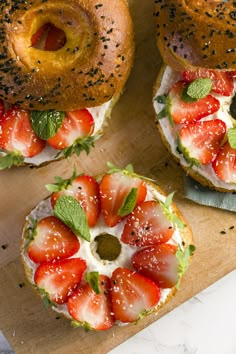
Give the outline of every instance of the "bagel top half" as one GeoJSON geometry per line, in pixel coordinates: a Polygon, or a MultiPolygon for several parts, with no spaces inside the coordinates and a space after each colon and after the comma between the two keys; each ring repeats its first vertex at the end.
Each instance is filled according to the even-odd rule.
{"type": "Polygon", "coordinates": [[[156,0],[155,16],[157,17],[157,44],[164,61],[167,65],[171,66],[173,70],[181,71],[187,68],[191,69],[201,67],[210,69],[225,70],[236,70],[236,4],[234,1],[198,0],[156,0]]]}
{"type": "Polygon", "coordinates": [[[67,111],[87,107],[93,107],[101,105],[120,93],[129,75],[133,59],[134,50],[133,39],[133,27],[126,0],[103,0],[99,2],[92,0],[49,0],[15,1],[1,1],[0,24],[0,98],[5,102],[18,105],[23,108],[37,110],[47,110],[51,109],[67,111]],[[49,22],[65,33],[67,43],[57,51],[44,51],[31,46],[31,38],[41,27],[49,22]]]}

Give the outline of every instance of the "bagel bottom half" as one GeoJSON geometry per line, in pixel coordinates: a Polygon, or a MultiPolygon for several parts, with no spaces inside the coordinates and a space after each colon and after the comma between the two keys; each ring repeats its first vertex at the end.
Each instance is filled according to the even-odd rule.
{"type": "MultiPolygon", "coordinates": [[[[235,191],[236,189],[235,183],[228,183],[218,178],[213,169],[211,164],[208,164],[199,166],[192,164],[184,158],[183,154],[178,150],[178,133],[183,125],[172,122],[167,113],[160,119],[156,118],[156,124],[162,140],[165,146],[174,158],[181,166],[187,175],[191,177],[202,185],[221,192],[235,191]]],[[[156,116],[162,111],[164,106],[157,98],[161,96],[167,96],[170,89],[176,82],[183,79],[181,72],[174,71],[171,67],[163,64],[158,74],[153,90],[153,102],[154,112],[156,116]]],[[[229,108],[232,101],[232,96],[224,97],[211,91],[210,94],[220,100],[220,107],[219,111],[207,117],[208,120],[217,118],[225,121],[227,129],[228,129],[234,125],[232,117],[230,117],[229,108]]],[[[234,91],[236,88],[236,80],[234,80],[234,91]]]]}
{"type": "MultiPolygon", "coordinates": [[[[194,251],[192,231],[189,226],[172,200],[172,196],[166,196],[156,183],[144,177],[131,173],[126,170],[121,170],[118,172],[112,172],[96,178],[99,188],[99,192],[96,198],[109,198],[109,196],[103,193],[104,180],[114,179],[117,183],[114,187],[112,193],[119,193],[118,189],[122,189],[122,179],[131,180],[131,183],[141,183],[146,193],[142,201],[133,209],[132,207],[133,212],[143,204],[150,202],[155,202],[161,208],[157,217],[156,214],[154,222],[159,223],[160,213],[169,226],[165,228],[172,229],[171,234],[166,242],[160,241],[169,247],[174,247],[174,257],[176,262],[177,256],[177,250],[182,254],[189,251],[187,259],[187,266],[182,267],[181,261],[178,258],[177,266],[179,274],[178,282],[170,286],[158,286],[160,293],[160,299],[150,308],[143,308],[135,321],[126,321],[116,317],[116,311],[111,310],[112,316],[114,315],[113,322],[109,327],[116,325],[123,325],[129,322],[136,322],[145,315],[156,312],[168,302],[175,294],[180,284],[180,280],[188,265],[194,251]]],[[[131,209],[113,226],[108,226],[104,216],[107,212],[101,199],[102,208],[95,225],[90,228],[91,240],[86,240],[77,233],[80,245],[79,251],[66,259],[70,259],[78,257],[86,262],[86,268],[82,280],[76,287],[80,289],[88,280],[86,275],[95,272],[106,276],[112,279],[115,271],[120,268],[130,271],[135,274],[139,272],[134,268],[131,260],[136,253],[148,247],[152,245],[152,239],[148,241],[149,246],[140,244],[139,246],[126,242],[122,239],[125,225],[133,218],[131,209]],[[109,249],[107,258],[102,257],[95,246],[96,237],[103,234],[115,236],[117,242],[120,246],[120,253],[114,256],[110,260],[109,256],[115,252],[116,247],[114,245],[109,249]]],[[[40,264],[31,259],[28,251],[32,242],[37,242],[37,223],[47,217],[55,215],[55,211],[52,207],[51,201],[52,195],[42,201],[27,215],[22,233],[21,250],[22,260],[27,280],[30,282],[38,294],[45,300],[45,297],[50,296],[45,289],[39,289],[35,280],[35,275],[40,264]]],[[[63,304],[52,304],[52,309],[64,315],[73,322],[74,319],[68,311],[68,302],[71,301],[67,299],[63,304]]],[[[89,310],[86,310],[84,315],[87,320],[79,321],[79,325],[91,329],[102,329],[93,326],[93,323],[89,323],[89,310]]],[[[153,219],[150,225],[145,224],[146,230],[152,228],[153,219]]],[[[148,278],[148,281],[157,286],[152,279],[148,278]]],[[[135,187],[128,195],[129,199],[134,191],[135,187]]],[[[160,231],[160,239],[164,237],[160,231]]],[[[140,219],[136,216],[136,223],[140,219]]],[[[71,179],[68,186],[73,183],[71,179]]],[[[126,202],[123,200],[123,204],[128,201],[126,196],[126,202]]],[[[119,292],[119,288],[113,291],[119,292]]],[[[113,288],[115,283],[113,279],[113,288]]],[[[111,297],[113,300],[113,293],[111,297]]]]}

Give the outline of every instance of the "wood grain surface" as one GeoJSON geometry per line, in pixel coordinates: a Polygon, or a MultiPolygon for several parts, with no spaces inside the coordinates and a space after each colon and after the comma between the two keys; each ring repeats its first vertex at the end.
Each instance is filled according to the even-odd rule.
{"type": "Polygon", "coordinates": [[[153,14],[153,2],[149,0],[129,0],[130,7],[135,26],[136,46],[136,56],[134,66],[125,91],[113,112],[112,117],[103,135],[89,156],[83,153],[79,158],[74,157],[69,161],[56,162],[40,169],[20,168],[0,172],[0,324],[1,328],[17,354],[33,354],[97,353],[106,353],[116,346],[199,292],[235,268],[236,264],[236,222],[234,213],[197,205],[183,197],[183,172],[166,151],[154,123],[154,115],[152,107],[152,88],[161,64],[161,59],[156,48],[155,39],[155,24],[153,14]],[[104,332],[86,332],[82,329],[72,329],[70,323],[51,310],[46,310],[42,302],[25,280],[19,253],[21,231],[25,216],[40,200],[48,195],[45,184],[53,182],[55,175],[70,177],[75,163],[78,171],[96,175],[105,172],[107,160],[123,168],[131,162],[137,172],[155,179],[166,192],[176,191],[175,202],[190,225],[194,234],[197,250],[189,269],[183,280],[181,288],[174,299],[158,314],[147,317],[137,325],[130,325],[122,327],[116,327],[104,332]]]}

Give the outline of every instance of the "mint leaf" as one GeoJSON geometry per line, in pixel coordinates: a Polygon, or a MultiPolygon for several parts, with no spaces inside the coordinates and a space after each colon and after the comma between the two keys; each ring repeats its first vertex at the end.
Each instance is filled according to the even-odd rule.
{"type": "Polygon", "coordinates": [[[176,252],[176,256],[178,261],[178,282],[176,286],[178,288],[179,288],[181,279],[184,274],[186,271],[189,265],[190,258],[193,254],[195,250],[196,249],[194,245],[189,245],[183,250],[181,250],[180,246],[176,252]]]}
{"type": "Polygon", "coordinates": [[[136,188],[132,188],[128,195],[126,197],[122,205],[118,211],[118,215],[122,217],[126,216],[132,212],[136,204],[138,189],[136,188]]]}
{"type": "Polygon", "coordinates": [[[33,128],[35,132],[41,139],[46,140],[47,140],[55,135],[60,127],[66,115],[65,112],[55,111],[31,111],[30,114],[30,120],[33,128]]]}
{"type": "Polygon", "coordinates": [[[90,285],[93,290],[96,294],[100,294],[101,290],[100,292],[99,281],[99,273],[95,271],[94,272],[90,272],[86,273],[86,279],[87,281],[90,285]]]}
{"type": "Polygon", "coordinates": [[[4,156],[0,154],[0,170],[5,170],[3,169],[14,167],[12,166],[17,166],[21,165],[24,161],[24,157],[17,152],[8,152],[4,150],[0,149],[0,152],[4,152],[4,156]]]}
{"type": "Polygon", "coordinates": [[[210,92],[212,88],[212,80],[209,78],[198,78],[192,82],[187,86],[187,90],[186,92],[188,96],[192,98],[197,100],[203,98],[205,98],[210,92]]]}
{"type": "Polygon", "coordinates": [[[45,186],[51,193],[56,192],[67,189],[69,185],[71,185],[74,180],[75,180],[77,176],[77,172],[75,166],[74,169],[73,173],[71,177],[67,179],[63,179],[59,176],[57,176],[53,179],[55,179],[55,183],[53,184],[46,184],[45,186]]]}
{"type": "Polygon", "coordinates": [[[236,149],[236,128],[231,128],[227,130],[228,139],[229,143],[232,148],[236,149]]]}
{"type": "Polygon", "coordinates": [[[186,226],[181,220],[174,212],[171,208],[172,201],[174,196],[175,192],[173,192],[167,196],[165,202],[159,201],[159,203],[162,208],[163,212],[168,219],[169,220],[174,224],[174,226],[180,229],[184,229],[186,226]]]}
{"type": "Polygon", "coordinates": [[[54,215],[64,222],[68,227],[72,229],[75,234],[80,236],[86,240],[90,242],[90,232],[88,224],[86,215],[83,209],[80,204],[74,197],[62,195],[57,200],[54,207],[54,215]]]}
{"type": "Polygon", "coordinates": [[[42,297],[45,308],[48,309],[50,305],[51,306],[57,307],[57,304],[54,302],[50,300],[49,295],[45,290],[39,287],[35,284],[32,284],[38,292],[40,295],[42,297]]]}

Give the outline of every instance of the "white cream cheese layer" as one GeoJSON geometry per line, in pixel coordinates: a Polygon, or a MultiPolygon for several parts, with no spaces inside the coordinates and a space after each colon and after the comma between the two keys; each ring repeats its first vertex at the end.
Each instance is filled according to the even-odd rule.
{"type": "MultiPolygon", "coordinates": [[[[105,120],[109,115],[113,105],[114,101],[113,99],[97,107],[88,108],[89,113],[90,112],[94,119],[95,124],[94,128],[94,132],[93,135],[97,134],[101,131],[103,124],[105,120]]],[[[47,143],[47,145],[43,150],[42,152],[35,156],[31,158],[25,158],[24,161],[31,164],[38,166],[43,163],[49,161],[55,160],[59,150],[54,149],[50,146],[47,143]]]]}
{"type": "MultiPolygon", "coordinates": [[[[131,258],[134,253],[140,249],[139,247],[128,245],[121,242],[121,252],[118,258],[113,261],[101,260],[96,252],[96,241],[94,241],[95,237],[104,232],[115,236],[120,240],[125,223],[125,219],[112,228],[107,226],[104,221],[102,214],[101,214],[95,227],[90,228],[91,238],[90,243],[79,236],[80,246],[79,251],[74,255],[71,258],[79,257],[85,260],[87,265],[86,272],[96,271],[107,276],[111,277],[113,271],[118,267],[126,267],[132,269],[131,258]]],[[[27,218],[28,223],[31,225],[31,220],[39,220],[53,214],[53,212],[49,197],[38,204],[30,213],[27,218]]],[[[163,202],[165,201],[165,196],[160,193],[149,184],[147,184],[148,190],[146,200],[158,199],[163,202]]],[[[31,282],[34,283],[34,274],[38,265],[31,260],[28,256],[26,247],[22,255],[27,265],[32,271],[32,275],[31,282]]],[[[168,242],[169,243],[177,245],[182,245],[182,240],[180,232],[177,228],[172,237],[168,242]]],[[[157,306],[158,307],[165,301],[171,292],[171,289],[161,289],[161,299],[157,306]]],[[[63,305],[58,305],[57,308],[52,307],[55,310],[62,313],[68,317],[70,317],[65,304],[63,305]]]]}
{"type": "MultiPolygon", "coordinates": [[[[153,105],[156,113],[157,114],[163,109],[164,105],[157,102],[155,98],[160,95],[167,94],[171,86],[176,82],[182,78],[181,74],[174,71],[169,67],[167,66],[164,72],[160,86],[155,93],[153,101],[153,105]]],[[[170,146],[172,154],[175,155],[183,166],[189,166],[188,162],[184,159],[183,155],[178,153],[177,148],[177,137],[175,128],[171,125],[170,120],[166,117],[167,118],[160,119],[159,123],[164,135],[170,146]]],[[[213,114],[208,116],[201,120],[220,119],[226,123],[227,129],[231,128],[233,126],[232,119],[229,114],[229,107],[232,100],[232,96],[223,96],[214,93],[210,93],[220,101],[220,110],[213,114]]],[[[201,167],[193,166],[192,169],[204,177],[211,181],[213,185],[219,188],[230,189],[235,189],[236,185],[232,184],[226,183],[218,178],[215,173],[210,163],[207,165],[202,165],[201,167]]],[[[236,89],[236,81],[234,84],[234,92],[236,89]]]]}

